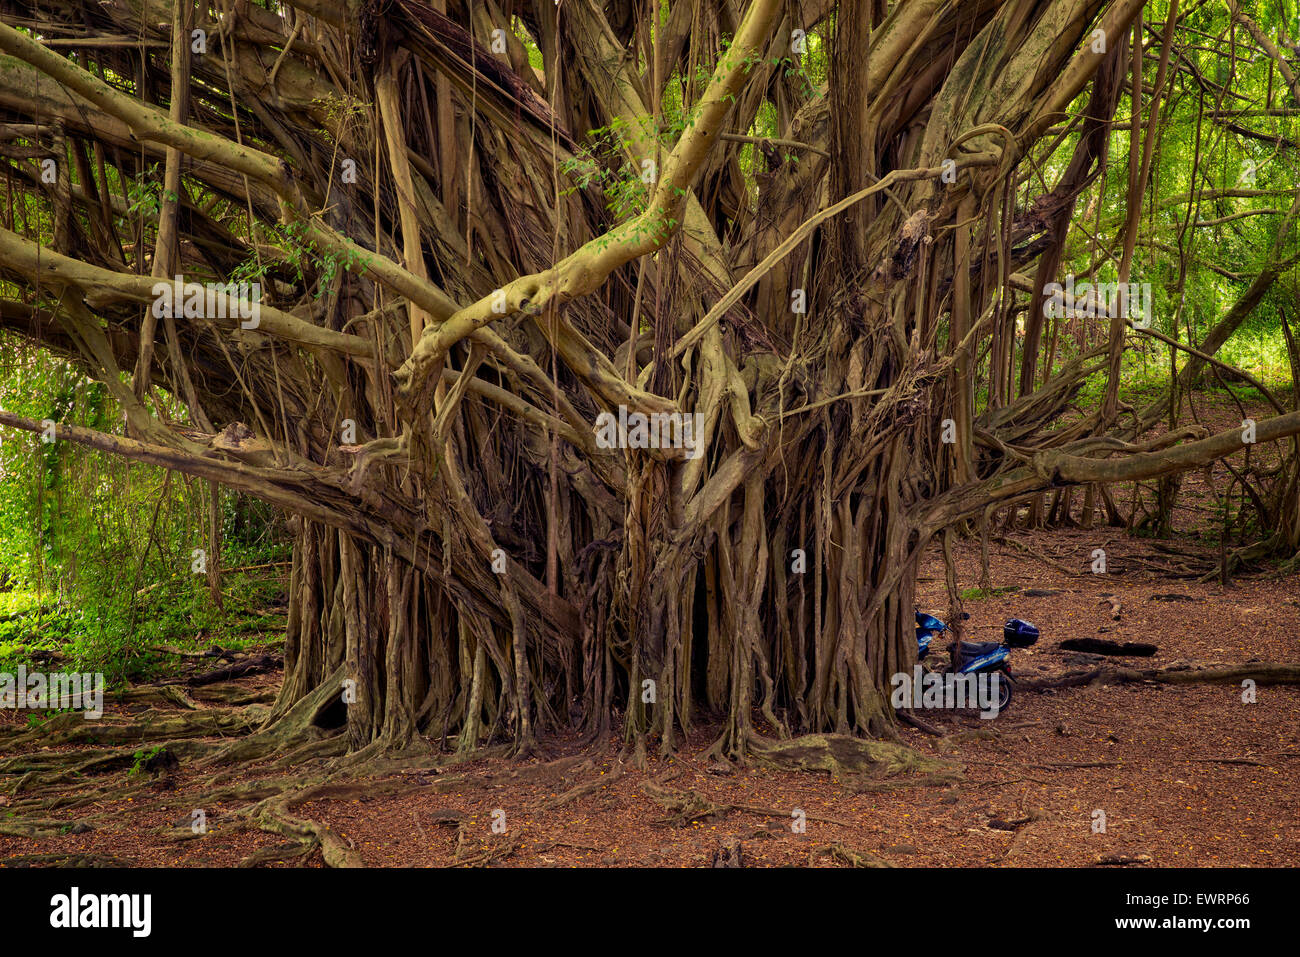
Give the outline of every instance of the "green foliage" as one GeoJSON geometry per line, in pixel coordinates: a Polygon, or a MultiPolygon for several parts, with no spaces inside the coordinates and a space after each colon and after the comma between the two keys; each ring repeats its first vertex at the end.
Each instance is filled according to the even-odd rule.
{"type": "MultiPolygon", "coordinates": [[[[6,430],[0,436],[0,669],[9,670],[41,651],[59,653],[62,667],[103,672],[110,684],[157,675],[164,661],[154,647],[220,640],[224,647],[239,647],[278,633],[284,620],[280,611],[265,612],[283,590],[277,569],[290,550],[271,507],[228,492],[220,500],[222,567],[263,566],[253,570],[222,575],[223,610],[213,606],[205,576],[191,573],[191,550],[207,547],[211,486],[64,441],[47,443],[31,433],[6,430]]],[[[33,419],[75,423],[110,433],[122,432],[122,415],[103,385],[86,380],[75,368],[12,337],[2,337],[0,347],[7,361],[0,369],[0,406],[33,419]]],[[[150,399],[178,419],[184,411],[160,392],[150,399]]]]}
{"type": "MultiPolygon", "coordinates": [[[[1290,203],[1297,176],[1297,152],[1286,144],[1300,140],[1300,115],[1270,56],[1230,57],[1231,24],[1223,5],[1199,5],[1180,12],[1183,36],[1195,31],[1206,40],[1179,46],[1198,75],[1229,84],[1242,105],[1223,105],[1222,110],[1246,110],[1240,117],[1214,116],[1215,104],[1185,71],[1170,71],[1167,100],[1161,100],[1159,135],[1140,222],[1130,281],[1151,285],[1154,313],[1153,328],[1182,342],[1198,343],[1227,312],[1263,267],[1290,203]],[[1243,135],[1245,128],[1259,133],[1259,138],[1243,135]]],[[[1132,109],[1126,86],[1118,107],[1104,173],[1080,196],[1060,272],[1093,282],[1115,282],[1119,253],[1101,255],[1101,248],[1118,249],[1127,212],[1130,133],[1126,125],[1132,109]]],[[[1272,290],[1219,352],[1219,358],[1252,373],[1272,389],[1286,388],[1291,378],[1281,327],[1283,311],[1294,321],[1300,275],[1293,269],[1280,276],[1272,290]]],[[[1169,347],[1135,335],[1143,350],[1125,359],[1123,386],[1126,397],[1169,382],[1169,347]]],[[[1033,159],[1038,169],[1024,185],[1017,204],[1024,206],[1056,184],[1078,144],[1078,127],[1033,159]]],[[[1107,319],[1063,322],[1053,365],[1057,370],[1083,350],[1104,341],[1107,319]]],[[[1286,51],[1285,37],[1298,37],[1293,3],[1280,15],[1266,4],[1250,12],[1286,51]]],[[[1146,66],[1146,118],[1158,62],[1153,56],[1146,66]]],[[[1163,22],[1168,4],[1152,3],[1147,10],[1148,23],[1163,22]]],[[[1088,402],[1102,393],[1104,382],[1092,381],[1081,400],[1088,402]]],[[[1085,90],[1070,107],[1071,116],[1084,113],[1089,93],[1085,90]]],[[[1298,251],[1294,222],[1282,255],[1298,251]]],[[[1180,368],[1188,357],[1182,352],[1176,356],[1180,368]]]]}
{"type": "Polygon", "coordinates": [[[133,762],[128,772],[128,777],[133,777],[143,772],[146,768],[147,763],[162,753],[166,749],[161,744],[150,748],[137,750],[133,755],[133,762]]]}
{"type": "MultiPolygon", "coordinates": [[[[609,126],[589,131],[587,142],[574,157],[564,160],[560,169],[574,184],[564,194],[596,186],[602,191],[607,209],[615,223],[626,222],[644,211],[650,194],[649,185],[645,180],[645,168],[634,163],[627,155],[635,141],[628,134],[628,123],[616,117],[609,126]]],[[[672,146],[666,139],[666,130],[660,130],[664,156],[672,146]]],[[[656,162],[656,157],[645,157],[648,162],[656,162]]]]}
{"type": "Polygon", "coordinates": [[[285,250],[284,258],[269,262],[265,261],[255,252],[231,271],[229,280],[234,283],[264,283],[272,268],[285,269],[296,283],[307,286],[314,278],[316,288],[315,299],[324,296],[340,271],[349,271],[358,265],[365,266],[369,259],[354,248],[342,253],[323,249],[311,235],[308,224],[298,221],[275,225],[270,228],[271,238],[285,250]]]}
{"type": "MultiPolygon", "coordinates": [[[[617,117],[607,126],[591,130],[575,155],[561,162],[560,169],[570,183],[565,195],[597,186],[614,224],[625,224],[645,211],[655,177],[646,175],[646,160],[662,164],[682,134],[695,123],[699,99],[707,89],[718,64],[727,58],[733,38],[723,35],[715,60],[697,63],[665,86],[658,119],[640,116],[641,137],[631,137],[628,121],[617,117]],[[637,141],[655,143],[660,155],[631,158],[637,141]]],[[[771,63],[801,96],[815,99],[826,74],[827,52],[823,38],[812,32],[805,39],[805,52],[799,56],[774,57],[771,63]]],[[[762,138],[781,137],[772,103],[764,101],[750,135],[762,138]]],[[[759,154],[752,144],[741,149],[740,162],[750,194],[755,192],[753,176],[758,170],[759,154]]],[[[636,239],[646,232],[653,234],[677,227],[677,221],[671,218],[637,230],[636,239]]],[[[737,65],[748,71],[762,61],[756,54],[751,54],[737,65]]],[[[516,22],[516,33],[524,40],[532,59],[535,49],[524,30],[516,22]]],[[[784,152],[785,161],[796,163],[802,159],[796,152],[784,152]]],[[[541,59],[537,53],[535,65],[540,67],[541,59]]]]}
{"type": "Polygon", "coordinates": [[[1019,586],[1004,586],[987,589],[978,587],[962,590],[960,596],[963,601],[977,601],[1012,593],[1019,591],[1019,586]]]}

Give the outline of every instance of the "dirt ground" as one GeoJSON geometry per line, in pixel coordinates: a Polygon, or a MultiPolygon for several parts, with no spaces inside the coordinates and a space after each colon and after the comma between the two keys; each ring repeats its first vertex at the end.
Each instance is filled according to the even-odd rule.
{"type": "MultiPolygon", "coordinates": [[[[548,742],[548,755],[521,762],[492,758],[435,771],[397,773],[360,796],[310,801],[292,813],[323,823],[370,866],[708,866],[722,847],[737,846],[746,866],[834,866],[865,862],[909,866],[1300,866],[1300,687],[1261,684],[1251,704],[1233,684],[1168,685],[1147,682],[1018,692],[1009,709],[991,722],[969,714],[925,712],[942,736],[901,725],[900,738],[922,753],[955,763],[961,779],[936,786],[899,776],[888,789],[868,790],[826,774],[709,766],[701,759],[717,730],[700,726],[674,759],[650,758],[643,772],[620,764],[617,745],[595,754],[564,742],[548,742]],[[696,802],[675,818],[647,793],[657,788],[696,802]]],[[[1043,634],[1036,647],[1013,651],[1012,668],[1022,679],[1059,675],[1092,662],[1056,646],[1062,640],[1089,636],[1157,644],[1154,658],[1115,660],[1127,666],[1300,661],[1300,592],[1296,578],[1260,573],[1236,578],[1229,587],[1188,577],[1180,562],[1216,559],[1218,546],[1197,544],[1194,534],[1214,519],[1209,481],[1226,489],[1226,472],[1189,475],[1173,543],[1138,537],[1107,527],[1012,533],[1014,541],[991,544],[989,573],[998,593],[965,601],[967,638],[993,638],[1012,615],[1033,621],[1043,634]],[[1090,571],[1096,548],[1106,550],[1107,572],[1090,571]]],[[[76,829],[37,840],[4,834],[6,796],[0,797],[0,864],[59,863],[75,856],[104,863],[182,866],[233,866],[258,849],[284,844],[284,839],[225,816],[234,806],[207,806],[208,833],[196,837],[189,828],[198,783],[185,765],[115,801],[50,812],[49,818],[76,829]]],[[[949,613],[942,556],[936,549],[926,558],[918,584],[918,606],[943,617],[949,613]]],[[[965,538],[954,552],[962,588],[975,587],[981,578],[979,541],[965,538]]],[[[270,693],[279,678],[273,673],[237,682],[270,693]]],[[[276,777],[269,763],[240,771],[245,778],[276,777]]],[[[319,851],[278,866],[322,864],[319,851]]],[[[124,709],[109,706],[105,720],[126,717],[124,709]]]]}
{"type": "MultiPolygon", "coordinates": [[[[712,729],[702,728],[675,759],[650,758],[645,772],[618,769],[618,748],[588,755],[554,745],[546,761],[481,760],[443,773],[460,779],[449,786],[427,771],[407,794],[311,802],[294,811],[333,828],[371,866],[442,866],[471,861],[509,866],[623,865],[696,866],[708,864],[721,842],[739,840],[745,864],[841,866],[828,844],[871,854],[894,864],[931,866],[1048,865],[1086,866],[1116,856],[1169,865],[1300,865],[1300,688],[1261,685],[1252,705],[1235,686],[1141,684],[1020,693],[996,721],[965,715],[941,718],[942,739],[904,726],[899,733],[912,747],[961,764],[965,780],[945,786],[910,786],[864,794],[823,774],[739,768],[721,774],[699,758],[712,740],[712,729]],[[696,791],[713,805],[746,805],[675,826],[640,787],[647,779],[674,791],[696,791]],[[592,792],[553,806],[567,791],[605,776],[592,792]],[[806,812],[806,832],[795,834],[795,808],[806,812]],[[504,834],[492,833],[493,812],[504,812],[504,834]]],[[[1032,620],[1044,633],[1037,647],[1013,652],[1013,668],[1026,677],[1070,671],[1074,654],[1054,649],[1063,638],[1093,635],[1158,643],[1159,654],[1143,663],[1295,661],[1300,615],[1294,580],[1242,580],[1233,588],[1152,578],[1117,572],[1068,580],[1033,558],[993,551],[991,569],[995,585],[1058,591],[1034,598],[1013,592],[966,604],[975,636],[1014,615],[1032,620]],[[1116,622],[1103,593],[1119,597],[1122,617],[1116,622]]],[[[166,781],[143,785],[134,797],[52,818],[72,822],[94,816],[93,830],[37,840],[0,835],[0,860],[30,855],[98,854],[141,865],[228,866],[281,838],[222,820],[223,806],[203,808],[211,824],[206,837],[180,840],[192,810],[185,767],[166,781]]],[[[940,560],[920,586],[922,607],[946,608],[940,560]]],[[[1097,532],[1054,534],[1054,548],[1090,554],[1097,532]]],[[[978,549],[972,542],[959,549],[959,566],[967,582],[978,577],[978,549]]]]}

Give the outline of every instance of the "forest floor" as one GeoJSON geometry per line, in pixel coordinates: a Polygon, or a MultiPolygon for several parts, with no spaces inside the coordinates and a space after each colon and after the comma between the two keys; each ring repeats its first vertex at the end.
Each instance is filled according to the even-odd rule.
{"type": "MultiPolygon", "coordinates": [[[[898,777],[873,790],[829,774],[711,765],[702,758],[718,730],[700,725],[674,758],[649,757],[644,771],[621,765],[617,743],[595,752],[564,741],[548,741],[546,756],[519,762],[489,757],[435,771],[397,772],[360,794],[308,800],[292,812],[327,827],[369,866],[708,866],[723,846],[739,846],[741,863],[756,866],[843,866],[854,861],[902,866],[1300,866],[1300,686],[1261,684],[1249,704],[1240,685],[1138,683],[1018,691],[1008,710],[989,722],[972,713],[922,712],[941,736],[902,725],[899,736],[923,754],[955,763],[961,778],[936,786],[898,777]],[[664,796],[680,799],[679,814],[664,809],[664,796]]],[[[967,638],[993,638],[1007,617],[1025,617],[1041,629],[1038,645],[1012,651],[1012,670],[1023,679],[1066,674],[1096,660],[1056,646],[1067,638],[1095,637],[1157,644],[1154,657],[1113,659],[1117,665],[1147,668],[1183,663],[1300,662],[1300,578],[1259,570],[1223,582],[1197,580],[1221,555],[1217,542],[1204,539],[1216,521],[1215,496],[1227,489],[1228,474],[1220,467],[1186,476],[1172,540],[1139,537],[1099,523],[1091,529],[1016,530],[988,548],[992,593],[966,593],[967,638]],[[1106,550],[1106,573],[1090,570],[1097,547],[1106,550]]],[[[3,833],[9,794],[0,795],[0,866],[73,861],[172,866],[228,866],[285,841],[229,813],[248,801],[206,805],[207,834],[195,835],[189,827],[197,794],[212,784],[183,765],[159,775],[137,774],[138,786],[83,807],[48,812],[68,832],[33,838],[3,833]]],[[[949,611],[942,554],[936,549],[926,558],[918,584],[918,607],[944,617],[949,611]]],[[[979,538],[958,541],[954,554],[961,586],[973,590],[982,579],[979,538]]],[[[270,695],[280,676],[270,672],[231,683],[270,695]]],[[[1206,409],[1208,424],[1224,429],[1238,414],[1222,402],[1206,409]]],[[[248,781],[285,775],[268,760],[239,771],[248,781]]],[[[104,721],[124,720],[144,707],[107,705],[104,721]]],[[[318,867],[321,852],[289,862],[318,867]]]]}

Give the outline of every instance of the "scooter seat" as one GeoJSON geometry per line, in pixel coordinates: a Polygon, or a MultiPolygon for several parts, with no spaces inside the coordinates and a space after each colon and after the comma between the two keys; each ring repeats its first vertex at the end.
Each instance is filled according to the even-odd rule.
{"type": "Polygon", "coordinates": [[[959,642],[957,652],[960,667],[974,660],[997,651],[1002,647],[1001,643],[995,641],[991,642],[959,642]]]}

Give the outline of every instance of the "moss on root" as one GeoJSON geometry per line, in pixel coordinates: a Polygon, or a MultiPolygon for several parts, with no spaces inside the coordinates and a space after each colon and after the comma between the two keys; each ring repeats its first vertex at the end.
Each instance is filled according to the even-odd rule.
{"type": "Polygon", "coordinates": [[[892,742],[856,738],[844,735],[816,734],[783,740],[757,739],[751,742],[751,758],[757,764],[782,770],[799,771],[824,771],[852,787],[864,790],[875,790],[895,786],[909,786],[917,784],[943,784],[964,779],[961,766],[944,760],[928,757],[905,745],[892,742]]]}

